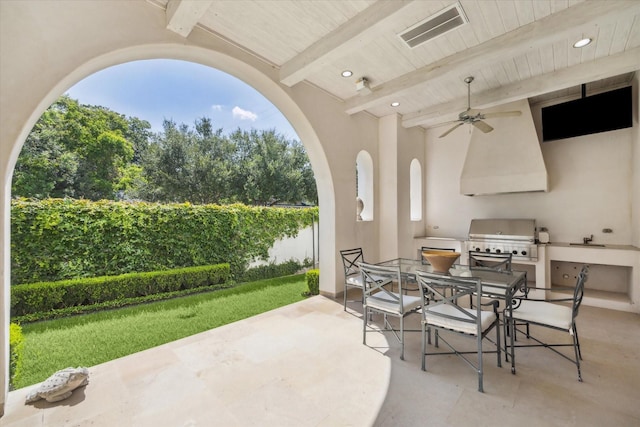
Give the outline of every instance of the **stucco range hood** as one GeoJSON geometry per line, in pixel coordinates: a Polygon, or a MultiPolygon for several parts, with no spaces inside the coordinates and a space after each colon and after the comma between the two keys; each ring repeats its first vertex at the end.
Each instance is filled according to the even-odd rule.
{"type": "Polygon", "coordinates": [[[527,100],[522,100],[482,112],[490,112],[520,110],[523,115],[516,117],[493,118],[487,121],[495,130],[486,134],[472,127],[471,137],[460,180],[460,193],[466,195],[486,195],[507,193],[548,191],[547,172],[529,105],[527,100]]]}

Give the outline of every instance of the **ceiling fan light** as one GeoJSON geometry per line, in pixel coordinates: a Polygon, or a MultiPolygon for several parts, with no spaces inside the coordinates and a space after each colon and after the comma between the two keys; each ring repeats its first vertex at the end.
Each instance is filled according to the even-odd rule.
{"type": "Polygon", "coordinates": [[[592,39],[590,38],[584,38],[575,42],[573,45],[574,48],[581,48],[586,46],[592,42],[592,39]]]}

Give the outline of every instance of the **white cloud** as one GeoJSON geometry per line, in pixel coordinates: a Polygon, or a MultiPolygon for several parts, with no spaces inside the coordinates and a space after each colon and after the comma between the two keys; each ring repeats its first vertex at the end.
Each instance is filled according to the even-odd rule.
{"type": "Polygon", "coordinates": [[[212,110],[217,111],[221,111],[223,107],[221,106],[223,105],[217,104],[216,105],[212,105],[212,110]]]}
{"type": "Polygon", "coordinates": [[[232,110],[233,116],[234,118],[238,118],[241,120],[249,120],[254,121],[256,120],[258,116],[254,113],[250,111],[244,110],[241,108],[237,106],[235,106],[232,110]]]}

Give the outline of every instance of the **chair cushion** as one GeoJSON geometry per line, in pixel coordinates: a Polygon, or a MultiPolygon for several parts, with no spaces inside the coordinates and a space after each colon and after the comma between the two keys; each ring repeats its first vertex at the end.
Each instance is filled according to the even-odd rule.
{"type": "MultiPolygon", "coordinates": [[[[471,318],[465,317],[461,312],[451,305],[440,304],[432,307],[426,306],[425,318],[428,325],[437,326],[473,335],[477,335],[477,323],[464,321],[471,318]],[[437,314],[443,314],[459,318],[455,319],[442,317],[437,314]]],[[[495,312],[482,310],[481,313],[481,329],[483,332],[491,326],[496,320],[495,312]]],[[[462,309],[475,316],[478,311],[471,309],[464,308],[462,309]]]]}
{"type": "MultiPolygon", "coordinates": [[[[531,301],[523,299],[519,307],[513,310],[513,318],[518,320],[534,322],[545,325],[549,325],[570,332],[572,329],[572,310],[570,307],[543,301],[531,301]]],[[[505,315],[509,317],[509,312],[505,310],[505,315]]]]}
{"type": "Polygon", "coordinates": [[[359,273],[358,275],[354,275],[347,277],[346,283],[351,286],[363,287],[362,277],[359,273]]]}
{"type": "MultiPolygon", "coordinates": [[[[365,305],[371,308],[391,313],[402,314],[412,311],[421,306],[422,302],[421,297],[406,295],[402,295],[402,301],[404,306],[404,310],[401,309],[397,300],[393,299],[390,295],[385,292],[379,292],[365,298],[365,305]]],[[[396,296],[400,295],[396,293],[391,293],[396,296]]]]}

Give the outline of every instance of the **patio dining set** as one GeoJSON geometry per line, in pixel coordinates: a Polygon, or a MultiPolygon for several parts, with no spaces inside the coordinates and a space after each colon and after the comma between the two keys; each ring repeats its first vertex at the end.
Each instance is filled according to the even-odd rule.
{"type": "Polygon", "coordinates": [[[584,265],[577,276],[575,288],[569,289],[573,294],[561,299],[538,299],[530,297],[529,292],[532,288],[527,283],[526,272],[512,269],[511,254],[489,254],[470,251],[468,265],[454,264],[460,253],[423,249],[421,259],[398,258],[374,264],[365,262],[362,247],[340,251],[345,275],[344,310],[347,310],[347,293],[350,288],[359,288],[362,297],[354,302],[362,302],[363,342],[366,346],[367,333],[391,332],[400,343],[400,358],[404,360],[405,332],[421,332],[421,346],[422,370],[427,370],[427,357],[454,354],[464,361],[478,374],[478,391],[483,392],[483,354],[495,353],[497,366],[501,366],[503,352],[506,362],[511,362],[511,374],[516,374],[516,348],[545,347],[574,364],[577,368],[578,380],[583,381],[580,366],[581,354],[576,322],[588,274],[588,265],[584,265]],[[534,336],[531,331],[537,326],[569,334],[570,338],[550,343],[534,336]],[[405,318],[414,314],[421,316],[419,331],[405,329],[405,318]],[[471,338],[476,344],[463,347],[460,341],[450,339],[449,334],[471,338]],[[556,347],[573,346],[573,355],[568,355],[556,347]],[[382,315],[382,325],[377,325],[374,321],[374,314],[382,315]],[[440,350],[440,341],[445,344],[449,351],[440,350]],[[399,320],[393,324],[389,319],[393,317],[399,320]]]}

